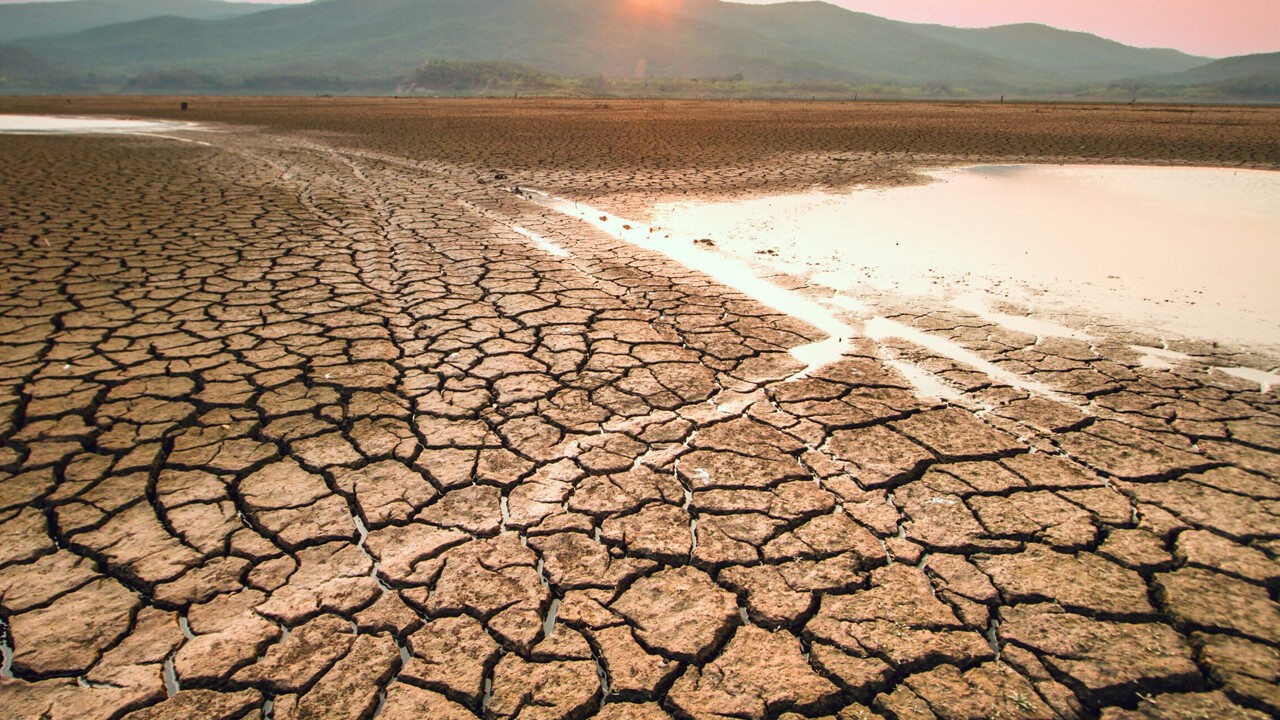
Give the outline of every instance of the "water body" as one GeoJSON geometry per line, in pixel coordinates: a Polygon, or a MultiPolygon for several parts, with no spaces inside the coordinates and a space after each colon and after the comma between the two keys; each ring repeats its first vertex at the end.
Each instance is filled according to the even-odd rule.
{"type": "Polygon", "coordinates": [[[152,134],[175,131],[200,129],[196,123],[176,121],[122,119],[98,117],[48,116],[30,115],[0,115],[0,134],[152,134]]]}
{"type": "Polygon", "coordinates": [[[652,221],[673,238],[712,238],[722,254],[813,280],[857,298],[879,293],[934,297],[963,306],[995,306],[1006,300],[1031,309],[1034,314],[1079,314],[1161,334],[1224,342],[1275,351],[1280,348],[1280,173],[1248,170],[1113,166],[1010,165],[968,167],[930,173],[931,184],[903,188],[807,193],[724,202],[660,205],[652,221]]]}
{"type": "MultiPolygon", "coordinates": [[[[533,191],[526,191],[525,196],[564,214],[577,218],[629,243],[663,254],[688,268],[704,273],[717,281],[785,314],[804,320],[827,334],[827,339],[792,349],[791,354],[806,367],[796,377],[801,377],[816,369],[839,359],[859,332],[839,318],[831,309],[773,283],[766,277],[760,277],[746,261],[724,255],[687,237],[676,237],[664,231],[633,222],[587,205],[533,191]]],[[[545,242],[533,237],[536,246],[545,242]]]]}

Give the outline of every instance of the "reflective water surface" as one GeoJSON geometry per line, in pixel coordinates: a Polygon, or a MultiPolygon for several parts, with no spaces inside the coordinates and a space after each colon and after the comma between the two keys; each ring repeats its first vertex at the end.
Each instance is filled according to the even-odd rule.
{"type": "Polygon", "coordinates": [[[49,116],[28,115],[0,115],[0,133],[13,134],[85,134],[110,133],[143,134],[179,130],[190,130],[199,127],[194,123],[171,121],[123,119],[96,117],[49,116]]]}
{"type": "Polygon", "coordinates": [[[859,298],[871,293],[938,296],[961,305],[988,306],[1006,300],[1041,311],[1079,313],[1161,333],[1280,349],[1280,172],[1167,167],[1015,165],[970,167],[929,173],[936,182],[919,186],[834,193],[820,192],[724,202],[659,206],[653,221],[673,238],[713,238],[719,252],[812,280],[859,298]]]}

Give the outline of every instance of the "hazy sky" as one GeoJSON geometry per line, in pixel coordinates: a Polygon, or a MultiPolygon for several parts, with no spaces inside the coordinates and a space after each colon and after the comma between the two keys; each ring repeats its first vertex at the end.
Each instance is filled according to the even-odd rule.
{"type": "MultiPolygon", "coordinates": [[[[1190,53],[1218,57],[1243,54],[1280,51],[1280,0],[828,0],[844,7],[898,20],[976,27],[1022,22],[1037,22],[1071,30],[1081,30],[1140,47],[1173,47],[1190,53]]],[[[305,2],[309,0],[244,0],[251,2],[305,2]]],[[[768,3],[782,0],[734,0],[739,2],[768,3]]],[[[4,4],[25,0],[0,0],[4,4]]]]}
{"type": "MultiPolygon", "coordinates": [[[[970,27],[978,27],[1021,22],[1037,22],[1065,29],[1089,32],[1139,47],[1171,47],[1191,53],[1218,57],[1280,50],[1280,0],[829,0],[834,3],[852,9],[894,19],[970,27]]],[[[757,3],[777,0],[736,0],[757,3]]]]}

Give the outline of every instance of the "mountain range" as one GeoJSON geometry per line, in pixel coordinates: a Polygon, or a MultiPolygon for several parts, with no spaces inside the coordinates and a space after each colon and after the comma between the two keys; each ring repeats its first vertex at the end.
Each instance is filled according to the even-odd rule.
{"type": "Polygon", "coordinates": [[[195,19],[212,20],[226,19],[277,8],[283,5],[212,0],[73,0],[69,2],[33,2],[0,4],[0,43],[27,37],[68,34],[110,24],[123,23],[166,15],[195,19]]]}
{"type": "Polygon", "coordinates": [[[303,5],[265,6],[207,0],[71,0],[67,2],[0,5],[0,77],[92,74],[97,78],[128,78],[150,73],[199,73],[223,76],[322,76],[340,78],[406,77],[428,61],[510,63],[552,75],[582,78],[702,78],[739,76],[749,82],[879,84],[981,94],[1049,94],[1070,92],[1119,82],[1172,85],[1204,85],[1280,75],[1280,57],[1260,56],[1215,61],[1173,50],[1135,48],[1092,35],[1027,24],[973,30],[896,22],[817,1],[751,5],[711,0],[669,0],[660,13],[653,2],[630,0],[317,0],[303,5]]]}

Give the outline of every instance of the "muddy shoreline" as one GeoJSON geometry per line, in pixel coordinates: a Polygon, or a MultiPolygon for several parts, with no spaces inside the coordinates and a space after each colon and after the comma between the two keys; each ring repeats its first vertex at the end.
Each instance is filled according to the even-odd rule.
{"type": "Polygon", "coordinates": [[[862,183],[889,185],[920,182],[914,171],[962,164],[1036,162],[1149,164],[1280,169],[1280,108],[1233,106],[853,102],[677,101],[529,99],[513,100],[459,99],[170,97],[0,97],[0,112],[106,114],[257,126],[276,132],[301,133],[321,140],[337,135],[343,144],[421,161],[438,161],[479,173],[496,170],[519,173],[527,183],[566,196],[632,207],[679,198],[826,187],[837,191],[862,183]],[[188,113],[178,110],[183,99],[191,102],[188,113]]]}

